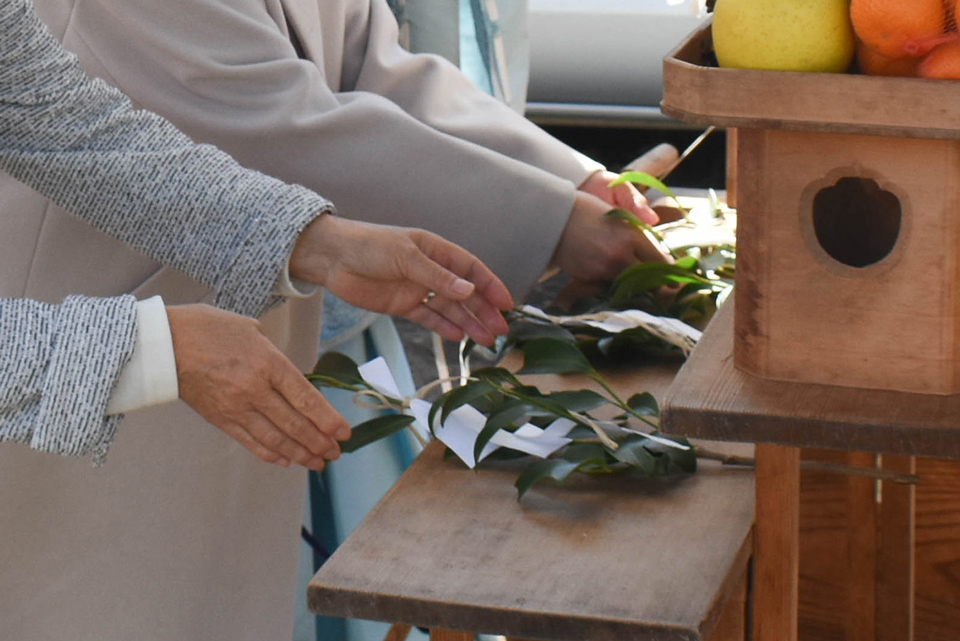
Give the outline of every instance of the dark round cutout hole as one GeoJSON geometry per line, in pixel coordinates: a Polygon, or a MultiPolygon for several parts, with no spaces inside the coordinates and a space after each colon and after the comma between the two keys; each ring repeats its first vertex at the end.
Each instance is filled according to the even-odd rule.
{"type": "Polygon", "coordinates": [[[846,177],[838,180],[834,186],[825,188],[816,194],[813,203],[813,225],[817,241],[827,254],[842,264],[854,267],[865,267],[878,262],[887,256],[893,249],[900,233],[902,217],[901,203],[893,193],[882,190],[874,179],[846,177]]]}

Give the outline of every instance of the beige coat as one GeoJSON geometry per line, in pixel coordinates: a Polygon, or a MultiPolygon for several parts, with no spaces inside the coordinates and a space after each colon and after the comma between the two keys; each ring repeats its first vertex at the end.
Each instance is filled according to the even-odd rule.
{"type": "MultiPolygon", "coordinates": [[[[35,0],[40,15],[91,73],[117,85],[142,106],[158,111],[198,140],[218,144],[244,164],[309,187],[333,199],[341,214],[363,220],[426,227],[464,245],[488,263],[520,297],[530,288],[549,260],[572,203],[574,186],[597,166],[484,95],[440,58],[409,56],[396,45],[396,23],[382,0],[82,0],[35,0]],[[299,42],[301,58],[291,42],[290,28],[299,42]]],[[[290,638],[295,573],[304,473],[263,464],[181,404],[132,413],[123,425],[104,468],[93,470],[87,461],[65,460],[9,445],[0,449],[0,639],[18,639],[258,641],[290,638]]],[[[10,178],[0,174],[0,295],[59,300],[68,293],[162,295],[168,303],[204,300],[206,289],[90,228],[10,178]]],[[[271,337],[304,369],[313,365],[318,333],[319,297],[288,304],[265,318],[271,337]]]]}

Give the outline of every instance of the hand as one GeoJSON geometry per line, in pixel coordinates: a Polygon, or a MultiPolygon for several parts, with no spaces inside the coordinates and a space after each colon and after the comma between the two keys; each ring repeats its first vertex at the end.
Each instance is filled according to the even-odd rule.
{"type": "Polygon", "coordinates": [[[611,208],[609,204],[585,192],[578,191],[575,197],[574,206],[553,257],[553,263],[568,273],[574,280],[589,283],[611,280],[627,267],[637,262],[672,262],[670,256],[659,249],[645,236],[621,220],[603,217],[611,208]]]}
{"type": "Polygon", "coordinates": [[[167,311],[173,342],[181,398],[204,418],[236,440],[262,460],[287,466],[293,461],[316,471],[322,470],[325,461],[339,458],[339,447],[335,439],[344,440],[350,436],[349,425],[295,367],[262,333],[259,321],[204,305],[168,306],[167,311]]]}
{"type": "Polygon", "coordinates": [[[579,186],[579,190],[593,195],[616,208],[621,208],[631,212],[643,222],[652,226],[659,222],[659,217],[650,207],[646,199],[633,184],[628,182],[609,188],[609,183],[618,178],[618,174],[608,171],[599,171],[592,174],[579,186]]]}
{"type": "Polygon", "coordinates": [[[424,230],[369,224],[325,214],[310,224],[301,235],[291,255],[290,270],[292,276],[322,286],[351,304],[377,312],[404,317],[437,332],[445,338],[458,341],[466,334],[478,343],[489,346],[493,344],[496,335],[506,333],[509,327],[500,312],[513,308],[513,300],[503,283],[478,259],[464,249],[424,230]]]}

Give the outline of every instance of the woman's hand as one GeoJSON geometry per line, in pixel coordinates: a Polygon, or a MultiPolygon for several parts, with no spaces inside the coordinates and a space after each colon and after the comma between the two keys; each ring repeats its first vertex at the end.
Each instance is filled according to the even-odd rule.
{"type": "Polygon", "coordinates": [[[575,196],[574,206],[554,254],[552,262],[570,275],[573,279],[582,283],[599,283],[613,279],[625,268],[637,262],[671,262],[671,258],[656,246],[644,235],[620,220],[603,216],[612,209],[610,204],[586,192],[578,191],[575,196]]]}
{"type": "Polygon", "coordinates": [[[356,306],[378,312],[407,318],[437,332],[449,340],[461,340],[465,334],[482,345],[492,345],[496,335],[507,333],[508,327],[501,313],[513,307],[513,300],[505,286],[481,261],[461,247],[423,230],[363,223],[325,214],[309,225],[301,235],[291,255],[290,272],[294,277],[323,286],[340,298],[356,306]]]}
{"type": "Polygon", "coordinates": [[[579,190],[590,194],[615,207],[627,210],[634,214],[643,222],[653,226],[659,222],[659,218],[649,205],[647,200],[632,183],[626,182],[611,188],[608,184],[618,178],[618,174],[606,170],[593,173],[578,187],[579,190]]]}
{"type": "Polygon", "coordinates": [[[205,419],[229,435],[262,460],[287,466],[292,462],[320,471],[326,461],[339,458],[339,447],[336,441],[349,438],[350,426],[291,362],[263,335],[259,321],[200,304],[168,307],[167,311],[173,342],[181,398],[205,419]]]}

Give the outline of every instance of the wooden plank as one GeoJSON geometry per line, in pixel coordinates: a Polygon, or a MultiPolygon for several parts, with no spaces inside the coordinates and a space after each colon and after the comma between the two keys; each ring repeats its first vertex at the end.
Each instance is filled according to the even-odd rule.
{"type": "Polygon", "coordinates": [[[668,433],[682,433],[692,437],[728,441],[774,443],[804,447],[819,447],[960,459],[960,395],[930,395],[778,381],[758,378],[740,371],[733,366],[733,301],[728,300],[712,322],[666,394],[662,403],[662,427],[668,433]]]}
{"type": "MultiPolygon", "coordinates": [[[[876,480],[828,472],[803,469],[801,473],[799,635],[805,641],[875,641],[876,550],[877,546],[876,480]]],[[[876,455],[871,453],[804,449],[801,454],[802,463],[809,461],[837,463],[867,468],[874,468],[876,455]]]]}
{"type": "Polygon", "coordinates": [[[916,459],[916,466],[922,482],[916,487],[915,564],[915,641],[937,641],[954,638],[960,628],[960,529],[960,462],[935,459],[916,459]]]}
{"type": "MultiPolygon", "coordinates": [[[[915,486],[883,482],[882,487],[880,517],[880,546],[878,555],[877,582],[877,641],[914,641],[914,612],[915,486]]],[[[914,458],[907,456],[883,455],[883,469],[904,473],[912,474],[916,471],[914,458]]]]}
{"type": "Polygon", "coordinates": [[[796,641],[798,637],[800,456],[797,448],[763,444],[756,447],[756,515],[754,538],[752,640],[757,641],[796,641]]]}
{"type": "Polygon", "coordinates": [[[668,115],[694,124],[749,128],[780,129],[934,138],[960,138],[960,110],[955,109],[960,99],[960,83],[943,82],[917,78],[896,78],[852,74],[806,73],[710,67],[711,40],[709,23],[693,33],[665,58],[663,69],[664,91],[660,109],[668,115]]]}
{"type": "MultiPolygon", "coordinates": [[[[408,623],[430,628],[468,630],[523,638],[585,641],[618,638],[688,641],[708,638],[736,588],[750,557],[753,514],[753,471],[704,462],[696,475],[675,478],[581,477],[560,486],[536,487],[518,503],[513,483],[522,465],[516,462],[489,464],[470,472],[458,460],[445,460],[441,443],[429,447],[323,567],[308,587],[308,605],[316,613],[408,623]]],[[[658,395],[671,380],[676,367],[660,367],[652,379],[627,373],[614,384],[622,392],[648,390],[658,395]]],[[[538,380],[538,385],[581,386],[565,376],[552,381],[538,380]]],[[[750,455],[752,446],[736,445],[734,450],[750,455]]]]}
{"type": "Polygon", "coordinates": [[[745,641],[746,637],[748,601],[749,569],[745,568],[737,582],[734,590],[726,605],[714,630],[705,638],[709,641],[745,641]]]}
{"type": "Polygon", "coordinates": [[[393,624],[389,629],[387,634],[384,638],[384,641],[406,641],[410,633],[412,626],[404,624],[393,624]]]}

